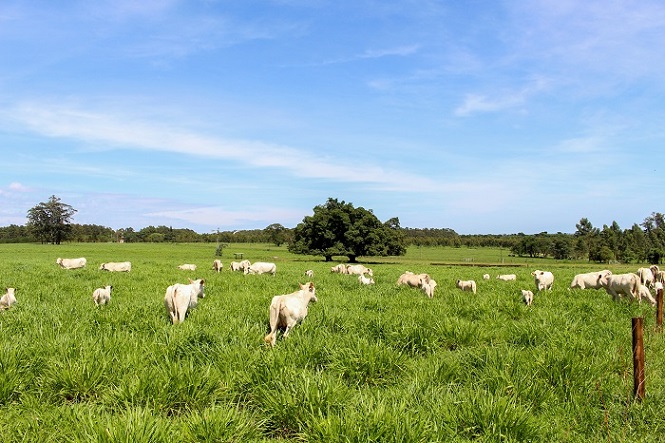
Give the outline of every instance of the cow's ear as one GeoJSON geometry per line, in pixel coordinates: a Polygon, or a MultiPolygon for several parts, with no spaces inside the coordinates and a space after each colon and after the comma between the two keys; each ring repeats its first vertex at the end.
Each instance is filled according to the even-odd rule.
{"type": "Polygon", "coordinates": [[[309,288],[312,289],[314,289],[314,283],[312,282],[310,282],[309,288]]]}
{"type": "Polygon", "coordinates": [[[191,283],[195,283],[194,282],[191,278],[188,278],[188,279],[191,285],[191,283]]]}
{"type": "Polygon", "coordinates": [[[201,279],[200,282],[202,285],[205,284],[205,280],[203,279],[201,279]]]}

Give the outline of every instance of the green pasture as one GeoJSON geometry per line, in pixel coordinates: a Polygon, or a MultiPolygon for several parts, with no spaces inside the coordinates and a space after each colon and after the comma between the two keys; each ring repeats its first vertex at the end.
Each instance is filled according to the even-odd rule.
{"type": "Polygon", "coordinates": [[[9,442],[462,442],[480,441],[589,442],[661,442],[665,433],[665,342],[655,326],[655,309],[646,303],[614,302],[603,291],[567,289],[575,273],[607,268],[617,272],[635,271],[636,265],[620,266],[510,257],[506,250],[411,247],[405,257],[359,259],[374,270],[375,286],[361,286],[354,276],[331,274],[332,263],[313,257],[291,255],[283,246],[232,244],[223,249],[224,272],[212,272],[216,244],[118,244],[4,245],[0,246],[0,287],[17,287],[18,305],[0,313],[0,441],[9,442]],[[271,297],[296,291],[306,269],[312,269],[319,302],[311,305],[306,320],[272,349],[264,344],[271,297]],[[206,278],[206,296],[181,325],[171,325],[162,302],[166,286],[192,278],[206,278]],[[646,361],[646,398],[641,403],[633,399],[631,317],[643,317],[646,361]],[[252,261],[274,261],[278,267],[277,276],[232,274],[227,265],[237,253],[252,261]],[[394,285],[405,270],[428,273],[439,283],[433,300],[416,289],[394,285]],[[534,269],[551,270],[555,276],[554,290],[536,294],[532,307],[523,305],[519,289],[536,289],[530,274],[534,269]],[[94,288],[109,284],[115,286],[109,306],[95,307],[91,297],[94,288]],[[132,261],[131,273],[109,273],[97,269],[103,261],[132,261]],[[87,257],[85,269],[64,270],[55,265],[56,257],[87,257]],[[456,279],[474,279],[479,289],[476,295],[455,289],[456,279]],[[502,282],[495,279],[498,273],[517,273],[516,282],[502,282]],[[181,263],[198,264],[196,272],[177,270],[181,263]]]}

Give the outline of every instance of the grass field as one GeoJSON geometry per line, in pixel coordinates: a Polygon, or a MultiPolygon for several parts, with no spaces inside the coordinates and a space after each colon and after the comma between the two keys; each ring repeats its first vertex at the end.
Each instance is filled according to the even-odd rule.
{"type": "MultiPolygon", "coordinates": [[[[449,442],[460,441],[661,442],[665,433],[665,345],[662,333],[655,331],[655,309],[646,303],[613,302],[602,290],[567,290],[574,274],[601,269],[599,265],[509,257],[506,250],[411,248],[404,257],[359,260],[374,269],[375,286],[360,286],[353,276],[330,274],[330,264],[317,257],[293,256],[284,249],[266,245],[231,245],[223,250],[224,271],[218,274],[211,269],[216,244],[71,244],[59,245],[0,245],[0,287],[16,287],[19,305],[0,313],[0,440],[4,442],[286,442],[449,442]],[[313,269],[319,302],[311,305],[307,319],[272,350],[262,342],[268,327],[268,306],[273,295],[295,292],[306,269],[313,269]],[[166,286],[189,278],[206,278],[206,296],[181,325],[171,325],[162,302],[166,286]],[[641,403],[633,400],[631,317],[645,317],[646,397],[641,403]],[[276,261],[278,270],[276,277],[228,272],[228,263],[241,251],[251,261],[276,261]],[[439,283],[434,299],[428,299],[418,290],[394,285],[404,270],[429,273],[439,283]],[[554,290],[536,294],[533,307],[522,304],[519,289],[535,289],[530,272],[537,268],[554,272],[554,290]],[[95,288],[109,284],[115,286],[109,306],[95,307],[91,295],[95,288]],[[109,273],[97,270],[101,262],[131,260],[132,273],[109,273]],[[65,271],[56,265],[56,257],[87,257],[87,268],[65,271]],[[453,286],[457,278],[476,280],[478,294],[463,293],[453,286]],[[497,273],[516,273],[517,282],[497,282],[497,273]],[[177,270],[176,266],[185,262],[199,265],[195,272],[177,270]]],[[[614,272],[635,271],[637,266],[610,266],[614,272]]]]}

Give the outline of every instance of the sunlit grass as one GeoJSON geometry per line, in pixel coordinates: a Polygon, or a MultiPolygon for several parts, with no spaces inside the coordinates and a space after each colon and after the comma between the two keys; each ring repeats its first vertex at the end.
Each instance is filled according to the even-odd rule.
{"type": "MultiPolygon", "coordinates": [[[[215,245],[68,244],[57,247],[48,245],[0,245],[0,286],[16,287],[19,304],[0,314],[0,433],[3,441],[125,441],[129,442],[218,441],[659,441],[665,427],[661,412],[665,404],[665,341],[655,329],[655,310],[647,304],[614,302],[602,291],[567,290],[574,274],[599,268],[591,263],[515,263],[512,267],[440,265],[465,252],[442,248],[422,248],[389,260],[371,260],[376,286],[361,286],[354,277],[329,273],[331,264],[316,257],[292,256],[286,249],[267,245],[231,245],[224,250],[224,272],[212,272],[215,245]],[[308,317],[272,350],[262,342],[268,327],[268,307],[272,296],[296,291],[306,269],[313,269],[319,302],[311,305],[308,317]],[[191,278],[206,278],[206,296],[181,325],[171,325],[163,305],[165,287],[191,278]],[[645,316],[647,396],[641,404],[632,400],[631,316],[645,316]],[[277,276],[247,276],[227,270],[235,251],[252,260],[276,261],[277,276]],[[427,272],[440,283],[432,300],[418,290],[394,285],[403,271],[427,272]],[[523,305],[519,289],[535,289],[530,272],[537,267],[555,272],[554,290],[537,293],[532,307],[523,305]],[[115,286],[110,305],[96,308],[90,295],[95,288],[108,284],[115,286]],[[54,264],[57,257],[87,256],[88,268],[66,271],[54,264]],[[131,274],[98,271],[99,262],[127,260],[133,261],[131,274]],[[456,279],[476,279],[478,294],[458,291],[454,284],[456,279]],[[516,272],[517,282],[497,282],[497,273],[516,272]],[[197,272],[180,271],[175,267],[187,261],[199,265],[197,272]],[[481,280],[485,272],[493,279],[481,280]]],[[[487,262],[496,263],[487,252],[487,262]]]]}

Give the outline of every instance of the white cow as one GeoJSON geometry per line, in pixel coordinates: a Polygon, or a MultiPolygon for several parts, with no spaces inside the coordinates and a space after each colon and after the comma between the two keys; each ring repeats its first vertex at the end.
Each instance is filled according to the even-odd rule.
{"type": "Polygon", "coordinates": [[[306,270],[304,273],[305,276],[312,278],[314,275],[314,271],[310,269],[311,270],[306,270]]]}
{"type": "Polygon", "coordinates": [[[473,292],[473,294],[476,294],[476,282],[473,280],[459,280],[459,278],[456,282],[456,287],[463,291],[466,291],[473,292]]]}
{"type": "Polygon", "coordinates": [[[247,267],[244,270],[244,274],[263,274],[268,273],[274,276],[276,275],[276,264],[271,262],[256,262],[247,267]]]}
{"type": "Polygon", "coordinates": [[[99,270],[104,270],[112,272],[131,272],[131,262],[127,261],[125,262],[115,262],[103,263],[100,265],[99,270]]]}
{"type": "Polygon", "coordinates": [[[82,257],[80,258],[69,259],[65,258],[57,258],[56,263],[65,269],[73,269],[82,268],[86,266],[87,262],[86,258],[82,257]]]}
{"type": "Polygon", "coordinates": [[[96,306],[100,305],[104,305],[110,302],[112,289],[113,288],[111,285],[107,285],[106,287],[100,288],[95,289],[92,295],[93,300],[96,306]]]}
{"type": "Polygon", "coordinates": [[[534,270],[531,274],[534,278],[535,283],[538,291],[546,290],[552,290],[554,279],[553,273],[548,271],[534,270]]]}
{"type": "Polygon", "coordinates": [[[264,338],[265,342],[275,347],[277,330],[283,327],[284,331],[283,337],[286,338],[293,327],[300,322],[307,316],[309,303],[319,301],[315,295],[315,289],[313,281],[303,284],[299,284],[300,290],[290,294],[274,296],[271,301],[269,312],[270,332],[264,338]]]}
{"type": "Polygon", "coordinates": [[[488,274],[484,274],[483,276],[483,280],[490,280],[490,275],[488,274]]]}
{"type": "Polygon", "coordinates": [[[498,274],[497,279],[504,281],[515,281],[516,279],[517,278],[515,274],[505,274],[503,275],[499,275],[498,274]]]}
{"type": "Polygon", "coordinates": [[[243,260],[239,262],[233,261],[230,264],[230,270],[233,271],[242,271],[244,272],[251,264],[249,260],[243,260]]]}
{"type": "Polygon", "coordinates": [[[521,290],[522,296],[524,301],[527,306],[531,306],[533,302],[534,295],[532,291],[530,290],[521,290]]]}
{"type": "Polygon", "coordinates": [[[588,288],[595,289],[599,289],[603,287],[600,281],[613,274],[610,270],[601,270],[601,271],[585,273],[575,275],[570,285],[570,289],[574,289],[576,288],[583,289],[588,288]]]}
{"type": "Polygon", "coordinates": [[[331,267],[331,272],[334,273],[347,274],[347,268],[345,264],[341,263],[331,267]]]}
{"type": "Polygon", "coordinates": [[[640,279],[638,275],[633,273],[627,273],[625,274],[615,274],[602,276],[600,280],[601,285],[605,288],[606,292],[612,296],[614,300],[618,301],[621,295],[624,295],[639,300],[639,295],[640,279]]]}
{"type": "Polygon", "coordinates": [[[182,284],[178,283],[168,287],[165,294],[164,303],[171,320],[172,324],[181,323],[184,321],[188,308],[194,308],[197,306],[199,297],[204,298],[205,279],[193,280],[189,279],[190,284],[182,284]]]}
{"type": "Polygon", "coordinates": [[[15,288],[6,288],[6,292],[0,299],[0,309],[5,310],[16,304],[17,302],[15,295],[15,288]]]}
{"type": "Polygon", "coordinates": [[[221,272],[223,268],[223,265],[221,260],[217,259],[213,261],[212,269],[217,272],[221,272]]]}
{"type": "Polygon", "coordinates": [[[427,279],[421,277],[420,284],[421,289],[429,298],[433,298],[435,289],[437,285],[437,282],[433,279],[428,277],[427,279]]]}
{"type": "Polygon", "coordinates": [[[346,273],[352,275],[359,275],[368,274],[369,276],[373,276],[373,270],[364,266],[365,265],[359,264],[355,264],[357,265],[348,265],[346,268],[346,273]]]}
{"type": "Polygon", "coordinates": [[[648,287],[651,287],[655,281],[654,275],[651,269],[642,267],[638,268],[637,272],[636,272],[640,279],[641,284],[642,284],[648,287]]]}
{"type": "Polygon", "coordinates": [[[190,264],[186,263],[178,266],[178,269],[182,270],[195,271],[197,267],[195,264],[190,264]]]}
{"type": "Polygon", "coordinates": [[[407,271],[401,275],[398,279],[396,283],[398,285],[407,285],[411,287],[421,287],[421,280],[427,282],[430,280],[430,276],[427,273],[415,274],[413,272],[407,271]]]}
{"type": "Polygon", "coordinates": [[[368,285],[375,284],[375,282],[373,278],[369,277],[367,277],[363,274],[358,276],[358,280],[361,284],[368,285]]]}
{"type": "Polygon", "coordinates": [[[661,284],[665,284],[665,271],[657,271],[655,275],[654,273],[654,280],[656,283],[660,282],[661,284]]]}
{"type": "Polygon", "coordinates": [[[654,307],[656,305],[656,301],[651,294],[650,289],[646,286],[643,284],[641,284],[638,291],[638,302],[641,303],[642,298],[646,298],[654,307]]]}

